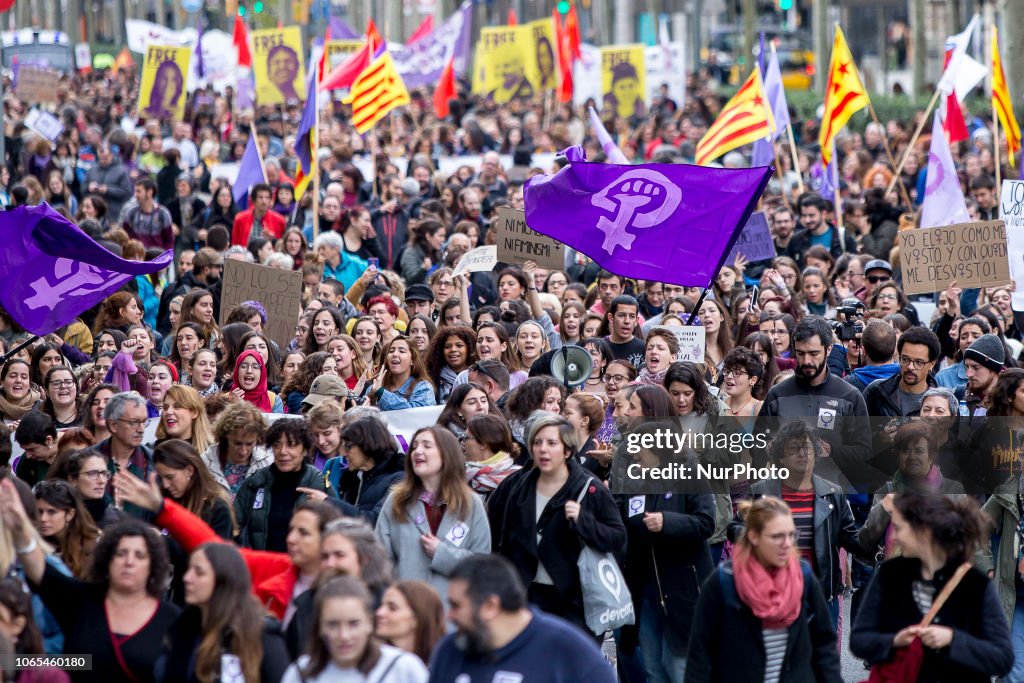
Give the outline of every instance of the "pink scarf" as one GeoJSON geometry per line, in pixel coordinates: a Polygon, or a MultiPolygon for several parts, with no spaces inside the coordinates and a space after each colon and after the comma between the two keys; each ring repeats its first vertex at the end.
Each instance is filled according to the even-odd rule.
{"type": "Polygon", "coordinates": [[[751,555],[751,551],[747,547],[743,547],[734,554],[733,568],[738,595],[743,602],[750,607],[755,616],[762,620],[765,629],[786,628],[794,622],[800,614],[803,592],[803,575],[798,556],[794,553],[785,567],[768,569],[751,555]]]}

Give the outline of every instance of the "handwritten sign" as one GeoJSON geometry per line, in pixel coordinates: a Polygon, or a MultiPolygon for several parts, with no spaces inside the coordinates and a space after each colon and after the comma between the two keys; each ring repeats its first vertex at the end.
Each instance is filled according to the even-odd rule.
{"type": "Polygon", "coordinates": [[[48,112],[37,109],[32,109],[26,116],[24,121],[26,126],[51,142],[55,142],[62,132],[64,128],[59,119],[52,114],[48,112]]]}
{"type": "Polygon", "coordinates": [[[493,270],[498,261],[496,245],[487,245],[473,249],[462,256],[452,273],[453,277],[466,273],[481,272],[487,272],[493,270]]]}
{"type": "Polygon", "coordinates": [[[1011,277],[1017,285],[1017,289],[1013,292],[1011,306],[1014,311],[1024,311],[1024,180],[1003,180],[1000,196],[1000,215],[1006,226],[1007,248],[1011,277]]]}
{"type": "Polygon", "coordinates": [[[663,325],[656,325],[651,329],[659,329],[668,331],[675,335],[679,344],[679,352],[675,359],[676,363],[682,361],[696,363],[703,363],[705,359],[706,331],[703,325],[682,326],[676,325],[669,326],[663,325]]]}
{"type": "Polygon", "coordinates": [[[904,292],[908,294],[931,293],[944,290],[954,279],[961,288],[978,288],[1010,284],[1011,278],[1007,247],[1007,236],[1004,222],[1000,220],[903,231],[898,233],[904,292]]]}
{"type": "Polygon", "coordinates": [[[302,307],[302,274],[298,271],[291,271],[226,259],[224,265],[223,286],[220,313],[222,327],[233,308],[245,301],[258,301],[265,308],[267,316],[265,331],[268,337],[276,342],[283,348],[294,337],[294,328],[302,307]]]}
{"type": "Polygon", "coordinates": [[[531,260],[536,262],[539,268],[550,270],[562,270],[564,266],[565,248],[562,243],[552,238],[534,231],[525,224],[525,211],[508,208],[501,208],[492,227],[495,231],[498,261],[508,263],[524,263],[531,260]]]}
{"type": "Polygon", "coordinates": [[[17,86],[14,93],[23,101],[30,104],[57,102],[57,91],[60,80],[59,73],[55,70],[29,65],[25,65],[18,68],[17,86]]]}
{"type": "Polygon", "coordinates": [[[740,234],[732,250],[725,261],[725,265],[731,265],[735,260],[737,253],[742,253],[749,263],[774,259],[777,255],[770,229],[764,212],[756,212],[751,215],[740,234]]]}

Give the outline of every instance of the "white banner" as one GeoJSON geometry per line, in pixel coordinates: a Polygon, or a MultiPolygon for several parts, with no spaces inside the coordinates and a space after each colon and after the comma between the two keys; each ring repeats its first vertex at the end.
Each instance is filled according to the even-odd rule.
{"type": "Polygon", "coordinates": [[[193,45],[197,34],[195,28],[188,28],[178,31],[150,22],[134,19],[129,19],[125,21],[127,33],[128,46],[131,51],[136,53],[145,54],[147,46],[151,44],[174,46],[193,45]]]}
{"type": "Polygon", "coordinates": [[[1005,222],[1010,275],[1016,285],[1012,298],[1011,310],[1024,311],[1024,180],[1003,180],[1000,196],[1000,216],[1005,222]]]}

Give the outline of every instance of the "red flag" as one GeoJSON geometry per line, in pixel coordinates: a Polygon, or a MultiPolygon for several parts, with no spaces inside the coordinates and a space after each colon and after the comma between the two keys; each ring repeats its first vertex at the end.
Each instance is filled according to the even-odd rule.
{"type": "Polygon", "coordinates": [[[518,24],[517,16],[513,7],[508,10],[507,25],[510,26],[517,26],[518,24]]]}
{"type": "Polygon", "coordinates": [[[573,98],[572,54],[571,41],[567,26],[562,25],[557,9],[553,9],[553,18],[557,58],[560,75],[558,94],[559,102],[566,103],[571,102],[573,98]]]}
{"type": "Polygon", "coordinates": [[[433,15],[428,15],[412,34],[407,41],[407,44],[412,44],[421,39],[431,34],[434,30],[433,19],[433,15]]]}
{"type": "Polygon", "coordinates": [[[236,15],[234,24],[233,35],[233,43],[237,52],[237,62],[239,66],[252,67],[252,60],[248,42],[248,38],[246,28],[242,17],[236,15]]]}
{"type": "Polygon", "coordinates": [[[358,77],[372,62],[374,54],[383,41],[372,19],[368,23],[366,36],[367,42],[364,47],[351,55],[343,62],[329,72],[322,80],[319,87],[320,92],[350,87],[358,77]]]}
{"type": "Polygon", "coordinates": [[[457,97],[456,80],[454,74],[454,57],[450,58],[443,71],[439,82],[434,91],[433,98],[434,109],[438,119],[444,119],[449,115],[450,111],[449,101],[457,97]]]}
{"type": "Polygon", "coordinates": [[[571,50],[570,54],[572,61],[580,59],[582,55],[580,46],[581,40],[578,15],[575,7],[575,3],[570,3],[569,11],[566,17],[565,32],[567,33],[571,50]]]}
{"type": "MultiPolygon", "coordinates": [[[[946,96],[946,103],[945,116],[942,122],[943,128],[950,144],[968,140],[969,138],[969,132],[966,125],[961,108],[954,89],[950,95],[946,96]]],[[[954,49],[946,50],[944,69],[947,68],[952,57],[954,49]]]]}
{"type": "MultiPolygon", "coordinates": [[[[317,77],[316,81],[318,85],[323,80],[326,68],[330,65],[327,59],[328,49],[328,44],[331,39],[331,31],[328,25],[323,41],[322,51],[317,68],[317,77]]],[[[307,97],[310,95],[307,92],[307,97]]]]}

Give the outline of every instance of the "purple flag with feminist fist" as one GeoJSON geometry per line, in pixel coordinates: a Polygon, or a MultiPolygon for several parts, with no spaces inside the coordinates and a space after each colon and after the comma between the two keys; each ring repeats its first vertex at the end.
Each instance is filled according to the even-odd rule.
{"type": "Polygon", "coordinates": [[[580,147],[565,150],[570,163],[553,176],[536,176],[528,181],[525,190],[525,219],[530,229],[561,241],[591,258],[607,270],[626,277],[697,287],[709,287],[768,183],[773,168],[721,169],[687,165],[654,164],[627,166],[587,163],[580,147]]]}
{"type": "Polygon", "coordinates": [[[0,252],[0,302],[13,319],[30,332],[39,335],[47,334],[69,323],[81,313],[99,303],[137,275],[156,273],[170,265],[174,256],[170,249],[152,261],[138,262],[123,259],[108,251],[45,203],[37,206],[22,206],[0,214],[0,233],[4,236],[0,252]]]}

